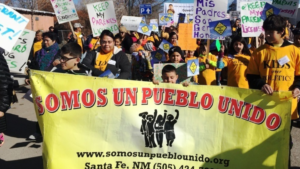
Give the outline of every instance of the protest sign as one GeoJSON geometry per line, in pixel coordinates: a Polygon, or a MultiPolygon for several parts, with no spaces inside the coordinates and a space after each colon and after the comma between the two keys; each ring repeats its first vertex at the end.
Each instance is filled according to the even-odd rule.
{"type": "Polygon", "coordinates": [[[225,20],[214,21],[209,23],[209,24],[211,39],[226,39],[224,38],[232,35],[231,24],[229,19],[225,19],[225,20]]]}
{"type": "Polygon", "coordinates": [[[180,14],[182,13],[179,14],[178,23],[184,23],[185,21],[186,14],[180,14]]]}
{"type": "MultiPolygon", "coordinates": [[[[174,18],[173,18],[175,22],[178,22],[180,13],[190,17],[191,19],[193,15],[193,3],[164,3],[164,13],[170,13],[174,14],[174,18]]],[[[187,16],[181,24],[182,23],[188,23],[187,16]]]]}
{"type": "Polygon", "coordinates": [[[231,21],[235,21],[237,19],[241,17],[240,12],[241,11],[230,11],[230,19],[231,21]]]}
{"type": "Polygon", "coordinates": [[[11,72],[24,73],[24,72],[29,55],[31,51],[32,46],[35,36],[35,32],[30,30],[25,29],[21,34],[21,35],[14,46],[10,52],[9,51],[5,51],[4,56],[8,64],[9,68],[11,72]]]}
{"type": "Polygon", "coordinates": [[[142,17],[141,23],[144,24],[146,24],[146,18],[144,17],[142,17]]]}
{"type": "Polygon", "coordinates": [[[270,17],[268,16],[275,14],[273,15],[278,15],[280,13],[280,9],[279,9],[272,5],[268,3],[267,2],[262,12],[261,17],[262,20],[266,20],[266,18],[270,17]]]}
{"type": "Polygon", "coordinates": [[[154,23],[158,24],[158,19],[150,19],[150,23],[154,23]]]}
{"type": "Polygon", "coordinates": [[[211,39],[210,34],[209,26],[209,22],[219,20],[226,19],[228,2],[227,0],[221,0],[223,1],[217,0],[212,0],[208,3],[203,1],[196,0],[194,3],[193,28],[193,32],[192,36],[193,38],[202,39],[211,39]]]}
{"type": "Polygon", "coordinates": [[[159,46],[159,48],[163,50],[164,52],[168,53],[169,49],[174,46],[169,42],[166,40],[164,38],[159,46]]]}
{"type": "Polygon", "coordinates": [[[150,23],[151,28],[152,26],[152,31],[155,32],[159,32],[159,28],[157,23],[150,23]]]}
{"type": "Polygon", "coordinates": [[[282,17],[295,18],[297,17],[298,8],[299,4],[299,0],[291,0],[287,1],[277,0],[273,0],[272,5],[280,9],[280,11],[279,15],[284,16],[282,17]]]}
{"type": "Polygon", "coordinates": [[[199,61],[198,59],[194,59],[192,60],[188,60],[187,65],[187,73],[188,75],[186,76],[190,77],[194,76],[199,75],[199,61]]]}
{"type": "Polygon", "coordinates": [[[59,24],[61,24],[75,20],[78,20],[79,18],[77,14],[75,6],[73,0],[52,0],[50,1],[53,7],[55,13],[57,17],[59,24]]]}
{"type": "Polygon", "coordinates": [[[142,17],[125,16],[123,16],[120,23],[124,26],[125,26],[127,30],[132,31],[137,31],[142,20],[142,17]]]}
{"type": "Polygon", "coordinates": [[[151,53],[152,61],[151,59],[152,63],[154,63],[165,62],[166,60],[165,54],[163,50],[159,49],[156,51],[151,52],[151,53]]]}
{"type": "MultiPolygon", "coordinates": [[[[241,2],[255,2],[259,3],[261,1],[255,0],[237,0],[237,5],[236,9],[237,11],[241,11],[241,2]]],[[[272,0],[262,0],[268,3],[272,4],[272,0]]]]}
{"type": "Polygon", "coordinates": [[[180,23],[178,27],[178,46],[180,46],[182,50],[196,50],[196,49],[198,46],[196,42],[196,38],[195,40],[191,35],[193,32],[193,24],[181,23],[180,23]]]}
{"type": "Polygon", "coordinates": [[[265,1],[256,1],[252,2],[241,2],[241,24],[242,36],[245,37],[258,37],[263,31],[262,24],[263,26],[263,20],[260,18],[263,10],[267,2],[265,1]]]}
{"type": "Polygon", "coordinates": [[[102,2],[98,2],[90,4],[87,5],[88,12],[93,34],[94,37],[99,36],[102,32],[104,30],[110,30],[113,34],[119,33],[119,29],[115,13],[114,4],[113,6],[113,1],[100,1],[102,2]]]}
{"type": "Polygon", "coordinates": [[[173,20],[173,14],[161,13],[159,15],[159,26],[165,26],[169,24],[171,24],[171,23],[173,20]]]}
{"type": "Polygon", "coordinates": [[[192,78],[188,77],[187,68],[187,64],[185,63],[163,63],[165,64],[160,63],[158,64],[154,64],[154,78],[156,81],[163,82],[162,75],[163,77],[162,72],[163,68],[167,65],[171,65],[175,67],[176,69],[176,74],[178,75],[176,83],[190,82],[192,78]]]}
{"type": "Polygon", "coordinates": [[[22,33],[26,26],[29,21],[29,20],[8,6],[4,5],[5,4],[0,3],[0,40],[0,47],[8,51],[11,51],[13,47],[22,33]]]}
{"type": "Polygon", "coordinates": [[[187,87],[177,84],[171,84],[161,83],[157,86],[151,83],[137,81],[119,80],[82,76],[33,70],[30,79],[35,109],[43,137],[43,153],[44,169],[57,169],[66,168],[70,169],[117,168],[135,169],[148,168],[160,168],[160,166],[167,166],[171,169],[189,168],[202,169],[206,168],[251,169],[269,168],[273,166],[282,169],[287,168],[289,153],[289,138],[291,121],[290,117],[291,100],[283,98],[292,98],[291,92],[275,92],[271,95],[267,95],[258,90],[241,89],[233,87],[205,86],[191,85],[187,87]]]}
{"type": "Polygon", "coordinates": [[[145,35],[150,36],[152,30],[152,26],[150,26],[146,24],[140,23],[139,27],[137,31],[137,32],[145,35]]]}

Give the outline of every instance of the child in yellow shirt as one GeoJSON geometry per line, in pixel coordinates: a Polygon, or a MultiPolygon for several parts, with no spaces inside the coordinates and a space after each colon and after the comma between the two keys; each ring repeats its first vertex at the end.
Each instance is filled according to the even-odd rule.
{"type": "Polygon", "coordinates": [[[201,43],[200,46],[199,53],[200,51],[199,59],[200,73],[198,76],[198,83],[201,85],[216,85],[216,72],[217,60],[216,56],[209,53],[208,58],[207,55],[207,50],[206,43],[201,43]]]}

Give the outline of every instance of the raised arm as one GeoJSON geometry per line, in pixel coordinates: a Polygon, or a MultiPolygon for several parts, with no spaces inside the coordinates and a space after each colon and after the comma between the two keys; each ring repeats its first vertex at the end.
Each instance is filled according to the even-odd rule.
{"type": "Polygon", "coordinates": [[[165,123],[167,112],[167,110],[164,110],[164,115],[163,120],[165,123]]]}
{"type": "Polygon", "coordinates": [[[175,118],[175,120],[178,120],[179,116],[179,111],[176,109],[175,111],[177,114],[175,118]]]}

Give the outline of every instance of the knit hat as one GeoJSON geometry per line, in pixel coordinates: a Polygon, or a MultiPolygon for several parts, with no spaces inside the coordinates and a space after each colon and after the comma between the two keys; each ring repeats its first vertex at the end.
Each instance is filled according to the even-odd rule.
{"type": "Polygon", "coordinates": [[[183,53],[180,47],[176,46],[172,46],[174,47],[171,47],[168,54],[169,54],[169,58],[174,52],[178,52],[181,56],[183,59],[183,53]]]}
{"type": "Polygon", "coordinates": [[[119,29],[120,32],[124,32],[127,33],[127,30],[125,26],[121,26],[119,29]]]}

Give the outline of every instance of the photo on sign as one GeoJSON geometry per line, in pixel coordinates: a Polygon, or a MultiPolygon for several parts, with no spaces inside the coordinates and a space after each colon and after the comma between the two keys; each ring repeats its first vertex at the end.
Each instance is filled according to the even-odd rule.
{"type": "Polygon", "coordinates": [[[151,28],[152,26],[152,31],[155,32],[159,32],[159,28],[157,23],[150,23],[151,28]]]}
{"type": "Polygon", "coordinates": [[[269,16],[275,14],[273,15],[278,15],[280,13],[280,9],[279,9],[272,5],[268,3],[266,3],[264,8],[262,12],[261,18],[262,20],[266,20],[269,16]]]}
{"type": "Polygon", "coordinates": [[[151,59],[152,63],[154,63],[165,62],[166,60],[165,52],[163,50],[159,49],[156,51],[151,52],[151,53],[152,61],[151,59]]]}
{"type": "Polygon", "coordinates": [[[149,36],[151,35],[152,27],[152,26],[146,24],[142,24],[142,22],[139,26],[138,30],[136,31],[139,33],[149,36]]]}
{"type": "Polygon", "coordinates": [[[165,78],[170,75],[174,76],[177,79],[174,79],[178,85],[179,84],[185,82],[189,82],[191,81],[191,77],[188,77],[187,74],[187,64],[185,63],[165,63],[163,64],[154,64],[154,78],[156,81],[163,82],[163,78],[165,78]],[[174,69],[174,71],[169,71],[171,72],[167,74],[162,72],[165,66],[166,68],[164,69],[174,69]],[[166,67],[167,66],[169,67],[166,67]]]}
{"type": "Polygon", "coordinates": [[[168,53],[169,49],[174,46],[169,42],[167,40],[163,39],[159,47],[161,49],[165,52],[168,53]]]}
{"type": "MultiPolygon", "coordinates": [[[[193,10],[194,4],[192,3],[164,3],[164,13],[170,13],[174,14],[173,20],[176,22],[180,21],[179,20],[180,14],[185,14],[186,16],[183,22],[179,22],[182,23],[188,23],[188,17],[192,18],[193,14],[193,10]]],[[[178,24],[177,22],[176,24],[178,24]]]]}
{"type": "Polygon", "coordinates": [[[199,61],[198,59],[194,59],[192,60],[188,60],[187,65],[187,73],[188,75],[186,76],[190,77],[194,76],[199,75],[199,61]]]}
{"type": "Polygon", "coordinates": [[[211,39],[223,39],[228,36],[230,36],[232,35],[231,24],[229,19],[225,19],[227,20],[221,20],[217,21],[209,22],[210,33],[211,39]]]}

